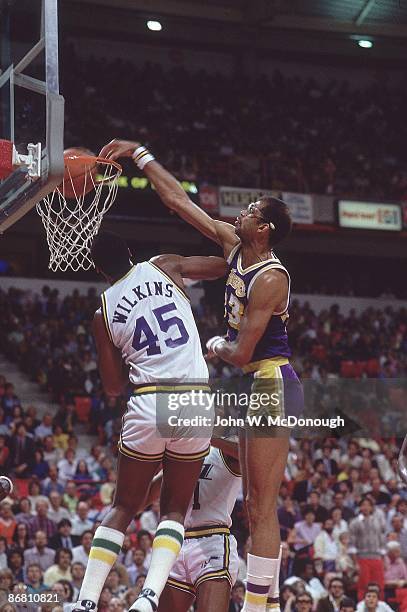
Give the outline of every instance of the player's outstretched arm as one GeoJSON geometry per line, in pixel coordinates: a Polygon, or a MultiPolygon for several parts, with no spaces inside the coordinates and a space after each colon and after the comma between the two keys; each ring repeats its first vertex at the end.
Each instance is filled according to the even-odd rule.
{"type": "Polygon", "coordinates": [[[177,276],[194,280],[212,280],[224,277],[229,269],[224,258],[213,256],[197,256],[185,257],[174,254],[166,254],[153,257],[150,261],[159,267],[177,281],[177,276]]]}
{"type": "Polygon", "coordinates": [[[207,346],[209,351],[214,353],[225,361],[238,367],[242,367],[250,363],[256,345],[260,340],[273,313],[280,303],[286,299],[288,288],[288,279],[283,272],[274,269],[263,273],[255,282],[251,291],[248,305],[241,320],[239,332],[237,338],[234,342],[227,342],[218,336],[208,341],[207,346]]]}
{"type": "MultiPolygon", "coordinates": [[[[163,203],[204,235],[218,244],[223,248],[225,256],[228,256],[233,247],[239,242],[233,225],[213,219],[190,199],[176,178],[155,160],[147,162],[143,167],[143,171],[155,187],[163,203]]],[[[107,157],[114,160],[123,157],[133,157],[137,163],[134,153],[141,148],[140,143],[120,140],[114,140],[104,146],[100,153],[100,157],[107,157]]]]}
{"type": "Polygon", "coordinates": [[[95,314],[92,324],[92,329],[95,340],[98,356],[99,373],[102,380],[103,387],[107,395],[112,396],[119,396],[124,390],[129,381],[128,374],[128,370],[123,361],[120,351],[112,343],[108,335],[100,308],[95,314]]]}

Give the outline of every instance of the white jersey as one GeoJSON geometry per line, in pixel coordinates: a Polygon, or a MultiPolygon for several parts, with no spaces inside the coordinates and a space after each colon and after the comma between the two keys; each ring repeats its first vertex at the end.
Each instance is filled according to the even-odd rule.
{"type": "Polygon", "coordinates": [[[200,340],[188,297],[171,278],[152,262],[142,262],[133,266],[126,275],[115,283],[102,294],[102,310],[109,336],[114,345],[121,350],[124,361],[130,366],[129,379],[134,384],[157,382],[159,380],[208,382],[208,369],[202,353],[200,340]]]}
{"type": "Polygon", "coordinates": [[[187,511],[185,519],[185,528],[189,529],[200,526],[215,525],[231,526],[232,520],[231,516],[237,497],[241,491],[242,483],[241,475],[233,472],[226,463],[222,451],[211,446],[210,452],[204,461],[200,476],[197,482],[194,494],[187,511]]]}

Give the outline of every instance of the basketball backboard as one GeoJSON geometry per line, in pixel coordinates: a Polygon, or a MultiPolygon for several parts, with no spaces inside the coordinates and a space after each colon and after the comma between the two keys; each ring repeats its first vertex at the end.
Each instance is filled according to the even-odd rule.
{"type": "Polygon", "coordinates": [[[64,170],[63,147],[64,113],[64,99],[59,93],[58,28],[58,0],[0,0],[0,138],[14,143],[15,151],[13,171],[0,182],[0,233],[5,231],[32,208],[62,181],[64,170]],[[33,161],[31,169],[26,165],[29,160],[33,161]]]}

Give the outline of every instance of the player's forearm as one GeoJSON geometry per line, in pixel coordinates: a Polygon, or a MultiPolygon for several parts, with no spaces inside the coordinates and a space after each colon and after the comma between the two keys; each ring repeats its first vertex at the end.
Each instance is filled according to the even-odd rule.
{"type": "Polygon", "coordinates": [[[228,342],[224,340],[215,345],[214,352],[216,355],[226,362],[237,367],[241,368],[249,363],[251,359],[253,351],[250,349],[245,347],[238,341],[232,342],[228,342]]]}
{"type": "Polygon", "coordinates": [[[154,186],[160,198],[167,207],[174,211],[178,212],[181,207],[187,203],[189,199],[181,185],[177,179],[160,164],[156,161],[150,161],[143,169],[144,172],[154,186]]]}

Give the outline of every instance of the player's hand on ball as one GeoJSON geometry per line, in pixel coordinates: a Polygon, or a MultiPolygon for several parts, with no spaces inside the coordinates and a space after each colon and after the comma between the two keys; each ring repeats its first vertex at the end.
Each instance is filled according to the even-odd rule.
{"type": "Polygon", "coordinates": [[[113,139],[100,150],[99,157],[107,158],[114,160],[124,157],[131,157],[136,149],[142,145],[139,142],[122,140],[117,139],[113,139]]]}
{"type": "Polygon", "coordinates": [[[9,477],[4,476],[0,476],[0,502],[2,501],[7,497],[13,492],[13,484],[9,477]]]}

